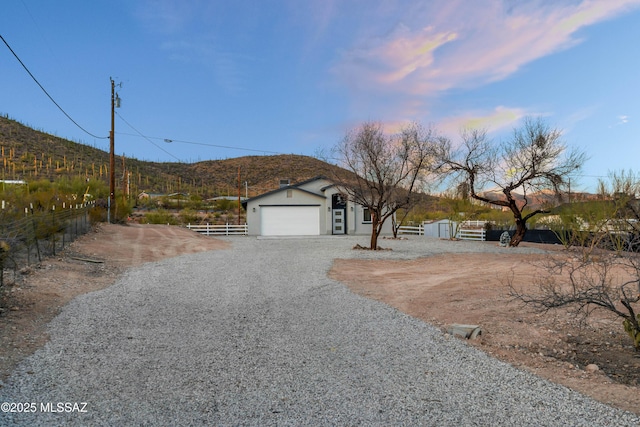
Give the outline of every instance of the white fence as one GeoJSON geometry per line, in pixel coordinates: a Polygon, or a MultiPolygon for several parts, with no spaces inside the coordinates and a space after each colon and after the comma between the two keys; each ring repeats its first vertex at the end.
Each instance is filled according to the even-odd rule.
{"type": "Polygon", "coordinates": [[[486,238],[486,233],[485,229],[469,229],[461,228],[458,233],[456,237],[461,240],[471,240],[484,241],[486,238]]]}
{"type": "MultiPolygon", "coordinates": [[[[423,235],[428,234],[432,237],[448,238],[450,229],[451,227],[454,231],[457,226],[455,222],[447,221],[440,221],[436,223],[424,224],[417,226],[400,226],[398,230],[398,234],[407,235],[423,235]],[[430,226],[430,233],[426,233],[426,226],[430,226]]],[[[484,241],[486,238],[486,231],[484,227],[485,223],[484,221],[466,221],[461,224],[457,234],[455,237],[461,240],[479,240],[484,241]]]]}
{"type": "Polygon", "coordinates": [[[485,228],[487,221],[477,220],[467,220],[462,222],[461,227],[464,228],[470,227],[473,228],[485,228]]]}
{"type": "Polygon", "coordinates": [[[411,235],[424,235],[424,228],[422,224],[418,226],[400,226],[398,229],[398,234],[411,235]]]}
{"type": "Polygon", "coordinates": [[[202,224],[194,225],[188,224],[187,227],[189,229],[197,232],[204,235],[223,235],[227,236],[232,235],[248,235],[248,227],[246,223],[241,225],[228,224],[220,225],[212,224],[206,223],[208,224],[202,224]]]}

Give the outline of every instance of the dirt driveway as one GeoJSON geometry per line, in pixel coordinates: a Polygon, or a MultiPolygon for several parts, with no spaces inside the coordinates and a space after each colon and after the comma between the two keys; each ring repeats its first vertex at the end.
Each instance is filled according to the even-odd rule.
{"type": "MultiPolygon", "coordinates": [[[[560,312],[536,315],[509,301],[501,280],[515,266],[519,266],[519,283],[526,287],[528,278],[535,273],[534,267],[522,261],[531,260],[531,255],[452,254],[407,261],[336,260],[330,276],[346,284],[353,292],[385,302],[411,315],[446,329],[450,323],[472,323],[481,325],[484,334],[469,343],[503,360],[614,406],[640,414],[640,396],[638,382],[640,360],[629,346],[630,342],[617,319],[602,317],[581,329],[576,322],[568,321],[560,312]],[[598,365],[601,370],[591,373],[584,370],[591,363],[598,365]]],[[[58,257],[48,259],[18,275],[3,297],[0,321],[0,372],[4,379],[22,358],[27,356],[46,342],[46,325],[66,303],[79,294],[100,289],[112,284],[126,268],[147,262],[188,253],[229,248],[229,243],[209,237],[201,236],[182,228],[152,225],[104,225],[77,240],[58,257]]]]}
{"type": "Polygon", "coordinates": [[[73,242],[58,256],[45,259],[39,264],[26,268],[15,277],[10,273],[5,273],[7,288],[0,298],[0,378],[5,379],[21,359],[31,354],[47,341],[46,326],[59,312],[61,308],[77,295],[101,289],[113,284],[126,268],[174,256],[229,247],[227,242],[199,235],[184,228],[159,225],[131,225],[127,226],[102,224],[97,228],[73,242]]]}

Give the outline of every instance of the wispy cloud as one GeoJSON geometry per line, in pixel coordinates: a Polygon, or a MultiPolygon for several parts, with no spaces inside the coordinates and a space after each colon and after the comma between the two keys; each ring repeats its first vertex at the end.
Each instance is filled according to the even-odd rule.
{"type": "Polygon", "coordinates": [[[501,106],[497,106],[492,111],[484,112],[470,112],[446,119],[439,124],[439,128],[446,134],[452,137],[459,135],[461,130],[469,128],[484,129],[491,133],[495,133],[512,127],[515,122],[530,114],[525,110],[521,108],[512,108],[501,106]]]}
{"type": "Polygon", "coordinates": [[[156,33],[171,34],[178,32],[189,26],[198,17],[202,10],[202,1],[191,1],[187,2],[180,0],[146,0],[137,4],[135,12],[136,16],[148,30],[156,33]]]}
{"type": "Polygon", "coordinates": [[[626,124],[629,122],[629,116],[625,115],[621,115],[617,117],[617,122],[613,125],[608,127],[611,127],[609,128],[615,127],[626,124]]]}
{"type": "Polygon", "coordinates": [[[461,0],[444,0],[430,3],[417,14],[415,9],[410,10],[414,16],[405,16],[404,21],[386,35],[361,41],[342,53],[332,71],[358,96],[393,93],[398,95],[393,109],[407,109],[401,104],[419,99],[423,102],[447,90],[477,87],[507,78],[532,61],[569,48],[581,42],[578,32],[582,28],[612,18],[640,5],[640,0],[624,0],[612,1],[588,0],[565,2],[551,2],[542,0],[522,2],[495,0],[472,2],[461,0]]]}
{"type": "Polygon", "coordinates": [[[244,90],[244,71],[247,62],[251,62],[251,58],[245,55],[237,54],[229,52],[219,49],[214,41],[208,38],[192,40],[167,41],[162,44],[160,48],[167,52],[169,60],[192,64],[210,70],[213,82],[230,93],[238,93],[244,90]]]}
{"type": "Polygon", "coordinates": [[[159,34],[163,40],[159,45],[159,49],[164,52],[169,60],[193,65],[195,70],[202,68],[207,69],[211,76],[211,81],[228,93],[237,93],[244,90],[244,79],[243,70],[250,59],[245,55],[232,52],[227,49],[221,44],[213,31],[208,30],[211,21],[215,19],[221,6],[211,2],[200,0],[185,2],[181,0],[145,0],[138,5],[135,13],[137,18],[150,33],[159,34]]]}

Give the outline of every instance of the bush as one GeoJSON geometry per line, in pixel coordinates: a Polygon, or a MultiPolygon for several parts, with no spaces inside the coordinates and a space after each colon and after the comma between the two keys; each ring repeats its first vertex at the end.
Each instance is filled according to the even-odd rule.
{"type": "Polygon", "coordinates": [[[149,212],[145,214],[143,223],[154,224],[161,224],[178,225],[179,221],[172,213],[164,209],[159,209],[154,212],[149,212]]]}
{"type": "Polygon", "coordinates": [[[106,222],[107,220],[107,212],[106,208],[99,206],[95,206],[89,210],[89,219],[92,224],[95,224],[101,222],[106,222]]]}
{"type": "Polygon", "coordinates": [[[180,219],[183,224],[192,223],[196,223],[200,222],[197,214],[198,213],[191,209],[186,208],[180,211],[179,215],[180,219]]]}

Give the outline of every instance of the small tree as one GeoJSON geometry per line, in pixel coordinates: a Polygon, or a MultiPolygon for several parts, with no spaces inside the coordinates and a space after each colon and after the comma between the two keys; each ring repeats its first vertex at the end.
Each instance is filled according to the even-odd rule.
{"type": "Polygon", "coordinates": [[[333,179],[341,190],[351,201],[368,208],[371,215],[372,231],[369,248],[373,250],[379,249],[377,242],[384,223],[400,209],[409,209],[417,196],[416,189],[426,182],[427,168],[430,166],[437,146],[443,143],[442,138],[438,137],[432,129],[425,129],[417,124],[406,126],[398,135],[386,135],[380,123],[368,122],[347,133],[343,140],[333,148],[332,154],[344,168],[353,173],[347,177],[334,174],[333,179]]]}
{"type": "Polygon", "coordinates": [[[510,246],[517,246],[522,240],[526,232],[526,223],[533,216],[542,213],[548,213],[547,209],[537,208],[525,214],[532,195],[537,192],[550,190],[559,196],[566,186],[571,175],[581,168],[585,160],[585,155],[581,151],[568,149],[560,140],[561,132],[550,128],[539,119],[526,118],[521,128],[515,129],[512,139],[496,146],[487,138],[486,131],[473,129],[462,132],[462,147],[455,152],[449,147],[440,153],[439,161],[442,172],[455,175],[460,181],[468,183],[467,190],[472,198],[489,204],[508,208],[512,212],[516,226],[516,231],[510,241],[510,246]],[[487,193],[486,189],[495,190],[487,193]]]}
{"type": "Polygon", "coordinates": [[[396,215],[391,216],[393,238],[396,239],[400,228],[406,219],[409,215],[410,211],[415,207],[415,203],[403,209],[399,209],[396,213],[396,215]],[[399,213],[402,215],[399,219],[397,215],[399,213]]]}

